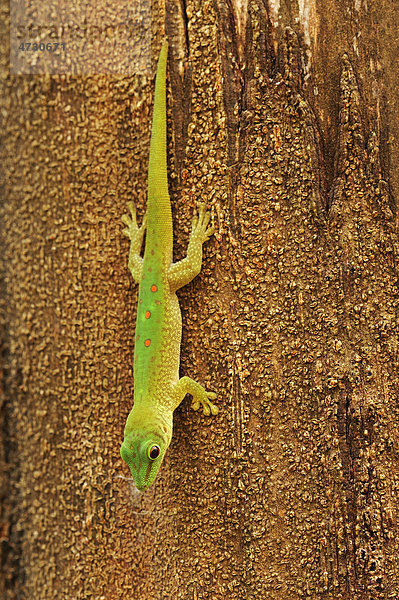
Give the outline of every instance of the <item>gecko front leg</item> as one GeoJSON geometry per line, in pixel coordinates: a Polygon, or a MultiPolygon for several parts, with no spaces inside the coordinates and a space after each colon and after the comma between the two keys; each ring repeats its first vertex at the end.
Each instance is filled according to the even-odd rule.
{"type": "Polygon", "coordinates": [[[210,401],[217,397],[215,393],[207,391],[198,383],[192,379],[186,376],[183,376],[174,387],[173,392],[173,399],[174,405],[173,410],[179,405],[184,398],[186,394],[190,394],[193,398],[192,406],[193,410],[198,410],[202,404],[204,414],[208,416],[218,414],[218,408],[210,401]]]}
{"type": "Polygon", "coordinates": [[[121,232],[128,237],[131,241],[128,264],[129,269],[135,282],[139,283],[141,279],[142,273],[143,258],[140,256],[146,224],[146,215],[144,218],[141,226],[138,228],[136,216],[136,208],[134,202],[128,202],[127,205],[131,215],[125,214],[122,217],[122,221],[127,227],[121,232]]]}
{"type": "Polygon", "coordinates": [[[194,217],[192,224],[192,228],[187,251],[187,256],[183,259],[176,263],[172,263],[168,271],[168,278],[171,291],[175,291],[188,283],[200,273],[202,262],[202,245],[214,232],[214,227],[208,227],[210,219],[210,213],[206,211],[206,205],[202,203],[199,209],[199,213],[198,217],[194,217]]]}

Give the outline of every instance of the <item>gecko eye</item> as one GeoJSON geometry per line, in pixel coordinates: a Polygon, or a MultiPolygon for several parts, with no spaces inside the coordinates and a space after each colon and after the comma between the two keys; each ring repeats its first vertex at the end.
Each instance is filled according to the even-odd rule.
{"type": "Polygon", "coordinates": [[[160,448],[158,445],[154,444],[150,446],[148,450],[148,458],[151,460],[155,460],[160,454],[160,448]]]}

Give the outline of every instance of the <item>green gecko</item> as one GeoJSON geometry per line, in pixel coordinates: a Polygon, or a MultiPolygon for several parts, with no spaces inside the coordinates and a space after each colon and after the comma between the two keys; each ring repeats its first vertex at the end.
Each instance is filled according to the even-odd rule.
{"type": "Polygon", "coordinates": [[[135,205],[131,202],[127,204],[131,215],[123,215],[122,220],[127,227],[123,232],[131,241],[128,265],[135,282],[140,284],[136,324],[134,358],[134,405],[127,419],[121,451],[121,458],[128,464],[136,487],[140,490],[146,489],[153,483],[172,438],[173,412],[188,393],[193,397],[192,409],[196,410],[202,405],[205,415],[217,415],[218,409],[210,400],[216,398],[216,394],[205,390],[201,385],[188,377],[179,378],[180,349],[182,330],[181,315],[176,290],[188,283],[200,272],[202,260],[202,245],[215,231],[209,226],[210,216],[203,203],[200,207],[198,217],[194,218],[186,258],[173,263],[173,229],[167,175],[166,108],[166,72],[168,45],[164,42],[159,56],[156,77],[148,172],[148,190],[147,213],[141,226],[137,226],[135,205]],[[140,256],[145,230],[146,234],[144,257],[140,256]]]}

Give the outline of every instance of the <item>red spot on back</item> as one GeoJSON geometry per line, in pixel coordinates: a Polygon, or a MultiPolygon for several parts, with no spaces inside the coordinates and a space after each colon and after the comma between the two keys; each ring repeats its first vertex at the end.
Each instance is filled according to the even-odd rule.
{"type": "Polygon", "coordinates": [[[153,284],[150,289],[151,289],[152,292],[156,292],[158,289],[156,285],[154,284],[153,284]]]}
{"type": "Polygon", "coordinates": [[[151,343],[151,340],[150,339],[146,339],[144,343],[146,347],[149,347],[151,343]]]}
{"type": "Polygon", "coordinates": [[[151,312],[150,311],[146,311],[145,316],[146,319],[149,319],[151,315],[151,312]]]}

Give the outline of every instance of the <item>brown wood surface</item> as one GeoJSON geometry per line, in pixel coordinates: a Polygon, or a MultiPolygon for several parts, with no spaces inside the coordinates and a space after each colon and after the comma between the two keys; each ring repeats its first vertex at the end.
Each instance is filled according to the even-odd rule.
{"type": "MultiPolygon", "coordinates": [[[[398,303],[396,200],[399,194],[398,5],[393,1],[334,0],[187,1],[153,6],[153,69],[165,26],[170,43],[168,116],[170,187],[175,227],[175,258],[184,256],[193,210],[200,200],[208,202],[217,234],[205,245],[203,273],[179,294],[183,313],[182,372],[218,393],[219,416],[211,419],[190,410],[188,400],[175,413],[174,438],[156,483],[143,495],[134,495],[119,453],[125,419],[131,407],[134,320],[137,291],[127,270],[128,241],[121,236],[121,217],[129,200],[136,201],[140,217],[144,211],[154,76],[18,76],[9,74],[7,29],[3,29],[1,63],[2,307],[1,501],[1,595],[8,600],[176,600],[394,600],[399,594],[398,303]]],[[[1,1],[1,20],[8,23],[8,3],[1,1]]]]}

